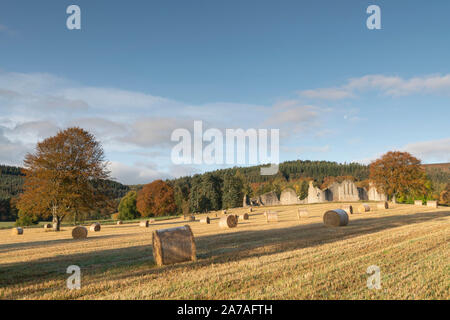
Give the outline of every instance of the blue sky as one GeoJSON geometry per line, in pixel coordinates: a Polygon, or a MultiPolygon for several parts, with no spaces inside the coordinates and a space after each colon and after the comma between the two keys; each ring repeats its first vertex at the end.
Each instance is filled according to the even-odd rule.
{"type": "Polygon", "coordinates": [[[343,162],[357,161],[367,163],[388,150],[407,150],[428,163],[450,161],[449,103],[450,99],[450,19],[450,1],[440,1],[229,1],[49,1],[4,0],[0,4],[0,163],[20,165],[26,152],[32,151],[35,143],[70,125],[79,125],[93,132],[103,144],[115,178],[124,183],[137,183],[215,169],[211,166],[174,165],[170,160],[171,147],[170,134],[175,128],[191,128],[194,120],[202,120],[207,128],[280,128],[280,160],[315,159],[343,162]],[[71,3],[81,7],[82,29],[69,31],[66,27],[66,9],[71,3]],[[368,30],[366,8],[372,4],[380,5],[382,30],[368,30]]]}

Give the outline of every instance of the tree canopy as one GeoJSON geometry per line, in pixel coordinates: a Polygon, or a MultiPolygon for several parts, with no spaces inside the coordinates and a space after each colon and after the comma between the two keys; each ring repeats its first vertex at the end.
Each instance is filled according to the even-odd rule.
{"type": "Polygon", "coordinates": [[[140,214],[145,217],[154,216],[159,216],[168,215],[172,214],[176,212],[176,207],[173,188],[168,184],[161,180],[156,180],[151,183],[146,185],[138,192],[137,199],[137,208],[140,214]]]}
{"type": "Polygon", "coordinates": [[[415,196],[424,195],[430,190],[430,184],[427,178],[425,171],[421,165],[421,161],[410,154],[406,152],[396,152],[388,152],[381,157],[370,164],[370,179],[378,190],[385,193],[389,199],[395,198],[399,196],[404,196],[408,195],[415,196]]]}
{"type": "Polygon", "coordinates": [[[24,192],[20,195],[20,199],[17,205],[21,214],[44,217],[53,216],[54,230],[59,230],[61,221],[70,214],[76,217],[93,207],[95,203],[104,200],[104,195],[92,185],[95,181],[108,178],[109,173],[101,144],[88,132],[78,127],[74,127],[58,132],[56,136],[48,138],[37,144],[35,153],[30,153],[26,155],[24,163],[25,167],[24,171],[25,175],[24,192]]]}

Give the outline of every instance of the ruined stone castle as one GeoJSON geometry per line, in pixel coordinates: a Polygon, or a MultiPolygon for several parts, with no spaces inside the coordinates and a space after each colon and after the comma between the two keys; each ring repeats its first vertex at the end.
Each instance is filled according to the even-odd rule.
{"type": "Polygon", "coordinates": [[[243,203],[244,206],[265,206],[282,205],[318,203],[335,201],[346,202],[350,202],[362,200],[377,201],[386,201],[387,199],[386,195],[378,192],[376,188],[371,184],[368,190],[358,187],[352,180],[345,180],[341,183],[335,182],[324,190],[314,186],[312,181],[309,182],[308,195],[305,199],[300,200],[294,189],[290,188],[285,189],[281,192],[280,199],[274,191],[266,193],[250,199],[246,196],[244,196],[243,203]]]}

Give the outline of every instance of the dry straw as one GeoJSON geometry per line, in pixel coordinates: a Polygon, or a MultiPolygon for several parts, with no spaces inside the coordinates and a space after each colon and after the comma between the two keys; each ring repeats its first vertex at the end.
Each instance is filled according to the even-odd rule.
{"type": "Polygon", "coordinates": [[[343,205],[342,208],[344,210],[348,213],[346,214],[353,214],[353,206],[351,205],[343,205]]]}
{"type": "Polygon", "coordinates": [[[100,223],[96,222],[98,223],[95,223],[91,225],[89,230],[93,232],[99,232],[101,230],[101,226],[100,223]]]}
{"type": "Polygon", "coordinates": [[[117,220],[117,225],[122,225],[123,223],[123,222],[119,220],[118,222],[117,220]]]}
{"type": "Polygon", "coordinates": [[[152,243],[153,247],[153,255],[158,266],[166,265],[188,261],[196,261],[196,247],[193,234],[189,226],[185,224],[185,226],[167,229],[163,229],[154,231],[152,243]]]}
{"type": "Polygon", "coordinates": [[[389,209],[389,205],[387,201],[385,201],[383,202],[377,203],[377,208],[380,209],[389,209]]]}
{"type": "Polygon", "coordinates": [[[140,221],[139,226],[142,227],[147,227],[145,228],[149,227],[149,221],[147,220],[143,221],[140,221]]]}
{"type": "Polygon", "coordinates": [[[48,223],[47,224],[43,224],[45,225],[43,226],[45,231],[48,232],[48,231],[52,231],[53,227],[52,224],[48,223]]]}
{"type": "Polygon", "coordinates": [[[237,226],[238,222],[235,215],[228,215],[223,217],[222,217],[219,222],[219,227],[224,228],[233,228],[237,226]]]}
{"type": "Polygon", "coordinates": [[[74,228],[73,227],[72,233],[72,237],[75,239],[83,239],[87,238],[88,233],[88,229],[86,227],[82,226],[78,226],[74,228]]]}
{"type": "Polygon", "coordinates": [[[23,235],[23,231],[24,231],[22,227],[16,227],[12,229],[11,233],[14,235],[23,235]]]}
{"type": "Polygon", "coordinates": [[[205,218],[200,219],[200,223],[205,224],[210,224],[210,219],[209,217],[205,217],[205,218]]]}
{"type": "Polygon", "coordinates": [[[367,204],[361,204],[358,208],[358,212],[361,213],[369,212],[370,210],[370,206],[367,204]]]}
{"type": "Polygon", "coordinates": [[[348,215],[346,211],[342,209],[336,209],[334,210],[326,211],[323,217],[323,221],[326,226],[338,227],[339,226],[344,226],[348,225],[349,220],[348,215]]]}
{"type": "Polygon", "coordinates": [[[249,214],[247,213],[243,213],[245,214],[241,214],[239,218],[242,220],[249,220],[249,214]]]}
{"type": "Polygon", "coordinates": [[[303,208],[299,208],[297,213],[297,217],[299,221],[300,220],[303,218],[307,218],[309,215],[309,214],[308,210],[303,208]]]}
{"type": "Polygon", "coordinates": [[[267,223],[274,222],[278,222],[278,216],[277,212],[266,212],[266,221],[267,223]]]}

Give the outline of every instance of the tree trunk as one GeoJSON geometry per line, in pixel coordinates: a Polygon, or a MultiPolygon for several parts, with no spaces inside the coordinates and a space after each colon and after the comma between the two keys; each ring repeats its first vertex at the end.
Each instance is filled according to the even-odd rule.
{"type": "Polygon", "coordinates": [[[55,215],[53,217],[52,223],[54,232],[55,231],[60,231],[61,224],[61,220],[62,220],[59,216],[55,215]]]}
{"type": "Polygon", "coordinates": [[[392,197],[392,201],[395,205],[396,201],[396,195],[395,193],[392,197]]]}

